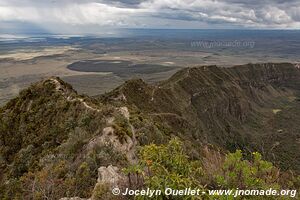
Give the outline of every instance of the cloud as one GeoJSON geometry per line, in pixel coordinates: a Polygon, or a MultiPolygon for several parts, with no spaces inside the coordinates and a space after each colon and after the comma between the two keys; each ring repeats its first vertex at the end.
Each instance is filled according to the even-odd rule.
{"type": "Polygon", "coordinates": [[[62,6],[41,6],[37,7],[29,6],[8,6],[0,7],[0,21],[8,21],[12,20],[17,21],[28,21],[36,23],[40,23],[53,22],[63,23],[73,25],[93,24],[102,25],[109,25],[113,26],[117,25],[130,18],[133,13],[137,13],[135,9],[127,8],[122,8],[116,7],[101,3],[91,2],[93,3],[75,4],[65,4],[62,6]]]}
{"type": "Polygon", "coordinates": [[[255,0],[251,1],[237,0],[137,0],[38,0],[0,0],[0,22],[17,22],[32,23],[55,32],[55,27],[66,27],[80,29],[80,27],[85,27],[92,26],[100,28],[137,28],[141,27],[156,28],[163,28],[167,25],[173,28],[216,28],[220,27],[225,28],[232,27],[249,28],[300,28],[300,2],[297,0],[283,1],[285,0],[255,0]]]}
{"type": "Polygon", "coordinates": [[[261,1],[256,0],[252,1],[232,0],[217,1],[209,0],[187,0],[183,1],[171,0],[153,0],[151,1],[143,2],[140,6],[158,11],[158,16],[161,12],[161,15],[167,17],[172,16],[173,19],[186,19],[198,21],[204,21],[215,24],[229,23],[243,27],[254,27],[277,28],[300,28],[299,24],[298,13],[300,13],[300,1],[282,1],[278,0],[272,1],[261,1]],[[289,10],[293,6],[295,9],[292,14],[289,10]]]}

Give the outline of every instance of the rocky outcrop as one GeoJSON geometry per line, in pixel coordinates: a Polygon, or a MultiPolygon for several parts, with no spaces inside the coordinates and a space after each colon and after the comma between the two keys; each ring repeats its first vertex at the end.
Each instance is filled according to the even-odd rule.
{"type": "Polygon", "coordinates": [[[102,132],[102,135],[97,136],[90,141],[87,146],[86,151],[88,152],[92,150],[95,146],[100,145],[109,146],[107,145],[112,145],[117,152],[119,152],[127,157],[128,162],[132,164],[137,162],[137,157],[135,152],[137,144],[134,127],[132,126],[129,120],[130,116],[130,114],[127,107],[121,107],[116,109],[127,121],[129,127],[132,134],[131,136],[127,135],[124,135],[124,141],[121,142],[119,136],[115,134],[115,130],[113,127],[115,123],[115,121],[112,117],[107,120],[109,126],[105,127],[102,132]]]}
{"type": "MultiPolygon", "coordinates": [[[[30,184],[39,181],[34,177],[41,172],[52,172],[44,177],[50,180],[55,179],[59,186],[71,185],[71,193],[67,193],[65,188],[61,188],[55,199],[68,195],[88,197],[93,190],[92,199],[111,199],[111,188],[116,187],[123,187],[127,179],[120,169],[128,164],[133,164],[137,162],[136,151],[138,144],[163,143],[174,135],[179,137],[186,143],[186,147],[194,158],[201,158],[200,151],[202,147],[208,144],[228,150],[242,149],[246,152],[251,151],[262,150],[264,156],[269,154],[282,166],[290,166],[299,171],[300,162],[299,139],[299,109],[300,71],[299,67],[291,64],[269,64],[239,66],[230,68],[221,68],[214,66],[187,68],[176,73],[169,79],[155,85],[150,85],[139,79],[128,81],[110,93],[106,94],[98,99],[78,95],[71,86],[55,77],[37,83],[22,91],[18,97],[12,100],[0,109],[0,151],[1,155],[0,172],[0,185],[6,191],[10,191],[11,187],[5,184],[13,180],[19,180],[31,170],[32,174],[27,180],[30,184]],[[86,174],[84,190],[79,193],[76,181],[81,180],[81,173],[86,174]],[[53,169],[55,165],[57,175],[53,176],[53,169]],[[98,167],[98,181],[94,173],[98,167]],[[33,148],[29,151],[23,151],[29,147],[33,148]]],[[[213,168],[210,163],[218,163],[220,155],[214,154],[212,160],[207,160],[206,168],[213,168]]],[[[21,195],[29,195],[35,187],[27,187],[21,195]]],[[[81,200],[77,197],[61,199],[64,200],[81,200]]],[[[19,191],[8,192],[12,194],[19,191]]],[[[48,188],[47,183],[43,187],[48,188]]]]}
{"type": "MultiPolygon", "coordinates": [[[[130,163],[135,163],[137,160],[135,153],[135,148],[137,144],[137,142],[134,135],[131,137],[127,135],[123,136],[126,138],[125,139],[122,143],[119,138],[115,133],[115,131],[113,127],[109,126],[110,127],[105,127],[103,130],[102,135],[98,136],[97,136],[90,141],[87,146],[87,151],[91,151],[94,147],[98,145],[102,145],[107,146],[112,145],[116,151],[122,153],[120,154],[124,154],[129,162],[130,163]]],[[[133,128],[132,126],[132,130],[134,130],[133,128]]]]}
{"type": "Polygon", "coordinates": [[[119,168],[111,165],[107,167],[100,167],[98,170],[98,176],[97,183],[100,184],[106,184],[113,188],[117,188],[123,186],[126,182],[127,184],[127,177],[123,174],[120,172],[119,168]]]}
{"type": "Polygon", "coordinates": [[[91,200],[108,199],[119,199],[118,196],[114,196],[112,193],[113,188],[114,189],[125,188],[128,182],[128,180],[126,176],[118,169],[120,168],[111,165],[107,167],[100,167],[98,170],[98,177],[97,182],[95,186],[91,200]]]}

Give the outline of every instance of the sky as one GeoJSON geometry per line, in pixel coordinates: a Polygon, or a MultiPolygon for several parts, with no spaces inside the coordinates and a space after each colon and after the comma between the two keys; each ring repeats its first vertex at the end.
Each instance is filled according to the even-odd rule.
{"type": "Polygon", "coordinates": [[[0,0],[0,33],[45,32],[61,34],[98,34],[124,28],[153,28],[162,29],[166,28],[183,29],[287,29],[300,29],[300,0],[192,0],[0,0]]]}

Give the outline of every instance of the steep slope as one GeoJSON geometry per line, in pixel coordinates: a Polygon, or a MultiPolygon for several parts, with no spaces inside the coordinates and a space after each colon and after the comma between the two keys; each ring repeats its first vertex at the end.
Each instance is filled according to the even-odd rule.
{"type": "Polygon", "coordinates": [[[290,168],[300,170],[299,127],[299,117],[288,121],[286,116],[295,117],[300,109],[299,101],[300,81],[300,70],[292,64],[285,63],[277,64],[269,63],[265,64],[251,64],[229,68],[219,68],[215,66],[188,68],[179,71],[168,80],[153,86],[148,85],[141,80],[130,80],[112,92],[101,98],[107,101],[120,100],[125,104],[136,107],[157,121],[165,123],[172,133],[180,136],[190,142],[195,148],[205,143],[215,144],[229,150],[241,149],[248,151],[258,150],[264,152],[268,159],[279,163],[284,168],[288,162],[290,168]],[[286,146],[284,141],[289,141],[290,145],[286,146]],[[280,151],[282,156],[276,156],[280,151]],[[281,113],[275,113],[277,109],[281,113]],[[270,141],[272,137],[277,139],[270,141]]]}
{"type": "MultiPolygon", "coordinates": [[[[126,107],[119,107],[101,103],[92,98],[78,95],[69,85],[58,78],[54,77],[34,84],[27,89],[22,91],[18,97],[12,100],[0,110],[0,182],[0,199],[10,199],[19,195],[27,199],[57,199],[61,197],[73,196],[90,197],[95,184],[97,180],[98,168],[102,166],[112,165],[120,167],[136,162],[135,147],[137,143],[135,136],[135,131],[129,120],[130,115],[126,107]]],[[[152,126],[150,121],[148,126],[152,126]]]]}
{"type": "Polygon", "coordinates": [[[97,99],[77,94],[70,85],[55,77],[41,81],[22,91],[19,96],[0,109],[0,199],[55,199],[78,196],[88,198],[94,194],[99,183],[115,178],[124,179],[116,172],[121,168],[137,162],[136,151],[140,145],[166,143],[173,136],[179,136],[184,143],[191,159],[197,158],[206,162],[214,162],[208,147],[224,151],[241,149],[245,152],[260,151],[263,156],[285,170],[290,169],[300,172],[300,151],[299,147],[300,129],[300,70],[293,65],[288,63],[276,64],[268,64],[236,66],[231,68],[221,68],[214,66],[187,68],[179,71],[166,81],[151,86],[139,79],[128,81],[108,94],[103,95],[97,99]]]}

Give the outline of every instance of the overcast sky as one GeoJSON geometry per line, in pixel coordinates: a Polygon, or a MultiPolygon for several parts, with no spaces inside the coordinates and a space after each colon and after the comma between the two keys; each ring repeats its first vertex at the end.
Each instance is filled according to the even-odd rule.
{"type": "Polygon", "coordinates": [[[0,0],[0,32],[27,31],[33,30],[57,33],[79,34],[84,33],[99,33],[117,28],[213,28],[233,28],[282,29],[300,29],[300,0],[203,0],[0,0]]]}

